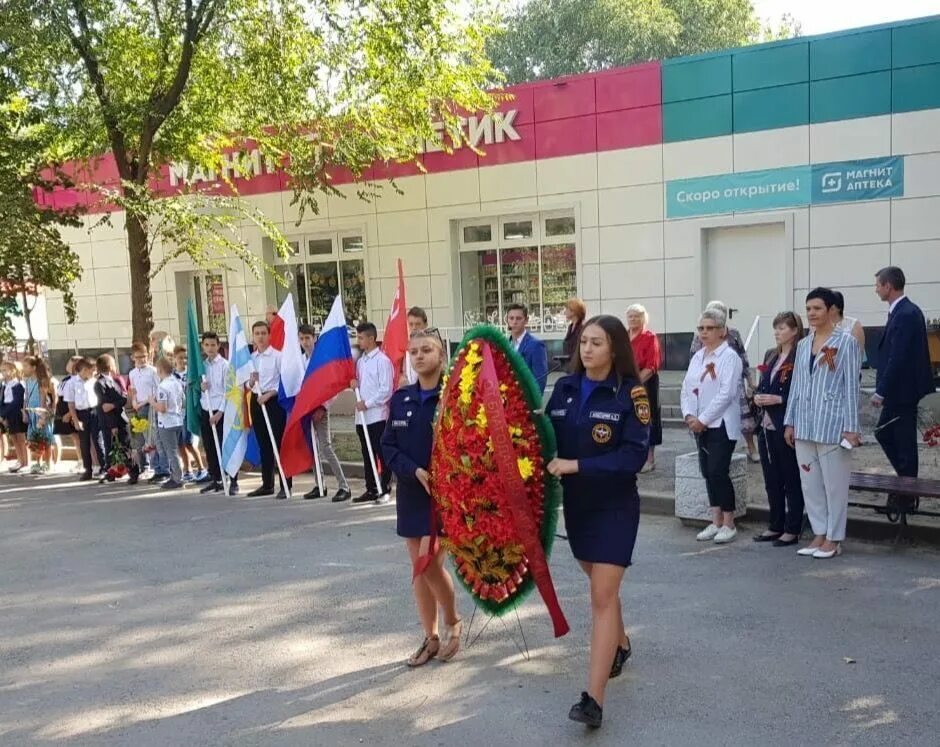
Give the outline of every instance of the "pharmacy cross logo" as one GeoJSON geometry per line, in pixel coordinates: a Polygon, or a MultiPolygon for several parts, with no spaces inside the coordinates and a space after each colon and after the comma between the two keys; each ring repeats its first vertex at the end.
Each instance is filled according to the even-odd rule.
{"type": "Polygon", "coordinates": [[[840,191],[842,188],[842,172],[829,172],[822,175],[821,180],[821,189],[822,193],[834,193],[840,191]]]}

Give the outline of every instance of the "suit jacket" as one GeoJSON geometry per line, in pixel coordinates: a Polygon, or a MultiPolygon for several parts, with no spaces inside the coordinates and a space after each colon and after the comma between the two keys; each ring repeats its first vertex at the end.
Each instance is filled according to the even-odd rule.
{"type": "Polygon", "coordinates": [[[535,377],[541,393],[544,393],[547,384],[548,366],[547,350],[544,342],[527,331],[519,345],[518,352],[535,377]]]}
{"type": "MultiPolygon", "coordinates": [[[[796,354],[796,346],[793,347],[777,374],[773,377],[773,371],[779,359],[779,355],[776,349],[772,349],[765,358],[764,367],[756,393],[781,396],[783,404],[766,406],[762,408],[769,417],[775,429],[781,432],[784,428],[784,419],[792,385],[796,354]]],[[[758,419],[758,426],[762,422],[763,418],[758,419]]]]}
{"type": "Polygon", "coordinates": [[[915,406],[923,396],[934,391],[933,379],[928,346],[925,318],[920,308],[906,297],[901,299],[891,313],[880,342],[876,381],[876,393],[882,397],[886,406],[915,406]]]}
{"type": "Polygon", "coordinates": [[[823,348],[836,348],[832,355],[834,368],[830,367],[822,350],[814,357],[811,352],[815,335],[814,330],[798,343],[788,402],[783,425],[793,427],[796,439],[827,444],[840,444],[843,432],[860,433],[858,406],[859,394],[860,360],[857,341],[851,334],[836,327],[823,348]]]}

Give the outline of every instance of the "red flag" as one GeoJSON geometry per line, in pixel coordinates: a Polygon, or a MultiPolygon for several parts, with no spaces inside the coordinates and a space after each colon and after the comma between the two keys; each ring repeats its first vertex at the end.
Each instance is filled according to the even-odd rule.
{"type": "Polygon", "coordinates": [[[398,261],[398,288],[395,295],[383,337],[382,350],[391,361],[396,378],[400,375],[402,364],[408,348],[407,308],[405,298],[405,290],[402,263],[400,257],[398,261]]]}
{"type": "Polygon", "coordinates": [[[282,351],[284,347],[286,334],[285,331],[285,322],[279,315],[275,315],[270,323],[269,339],[269,343],[275,350],[282,351]]]}

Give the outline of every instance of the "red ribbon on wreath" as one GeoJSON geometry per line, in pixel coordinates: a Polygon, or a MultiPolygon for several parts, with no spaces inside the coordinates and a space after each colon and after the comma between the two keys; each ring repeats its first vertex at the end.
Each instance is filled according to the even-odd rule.
{"type": "Polygon", "coordinates": [[[481,393],[481,399],[487,419],[491,424],[490,431],[493,444],[493,453],[515,526],[526,553],[533,580],[547,608],[553,624],[555,637],[561,637],[569,632],[570,628],[561,609],[551,577],[539,534],[539,528],[530,508],[524,483],[519,472],[502,401],[493,357],[489,343],[481,344],[483,351],[483,360],[477,383],[481,393]]]}

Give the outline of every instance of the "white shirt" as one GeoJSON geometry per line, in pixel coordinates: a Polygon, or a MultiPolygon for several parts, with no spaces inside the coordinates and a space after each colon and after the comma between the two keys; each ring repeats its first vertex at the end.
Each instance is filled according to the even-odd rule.
{"type": "Polygon", "coordinates": [[[370,424],[387,420],[388,416],[388,405],[394,390],[394,382],[395,376],[391,361],[378,347],[367,353],[362,353],[356,362],[356,371],[361,397],[367,408],[361,416],[360,423],[370,424]]]}
{"type": "Polygon", "coordinates": [[[522,334],[517,338],[512,338],[512,343],[515,350],[518,351],[525,337],[529,333],[525,329],[522,334]]]}
{"type": "Polygon", "coordinates": [[[694,416],[710,429],[717,429],[724,423],[729,439],[736,440],[741,439],[741,412],[740,403],[743,369],[741,358],[725,341],[710,354],[703,348],[693,355],[681,390],[681,404],[683,417],[694,416]]]}
{"type": "Polygon", "coordinates": [[[98,398],[94,391],[94,384],[95,382],[93,378],[85,381],[79,375],[75,375],[70,381],[71,399],[66,399],[67,402],[73,403],[76,409],[80,411],[97,407],[98,403],[98,398]]]}
{"type": "Polygon", "coordinates": [[[224,408],[226,389],[226,381],[229,365],[227,360],[219,354],[213,359],[206,358],[204,363],[205,377],[208,389],[200,394],[200,405],[203,410],[215,412],[224,408]]]}
{"type": "Polygon", "coordinates": [[[896,307],[906,296],[902,294],[889,305],[889,315],[894,311],[896,307]]]}
{"type": "Polygon", "coordinates": [[[156,395],[157,402],[162,405],[166,405],[166,412],[157,412],[157,418],[158,428],[169,428],[183,426],[183,403],[184,395],[182,383],[174,376],[169,375],[158,384],[156,395]]]}
{"type": "Polygon", "coordinates": [[[261,393],[272,391],[277,392],[279,388],[280,378],[280,368],[281,352],[270,346],[263,352],[256,351],[252,354],[252,358],[255,369],[258,373],[258,377],[261,393]]]}
{"type": "Polygon", "coordinates": [[[13,402],[14,398],[14,385],[21,382],[15,381],[8,381],[4,382],[3,389],[3,401],[5,404],[9,404],[13,402]]]}
{"type": "Polygon", "coordinates": [[[134,390],[134,400],[137,404],[142,406],[146,404],[151,397],[155,397],[159,383],[159,379],[155,368],[149,364],[141,368],[132,368],[129,374],[130,385],[134,390]]]}

